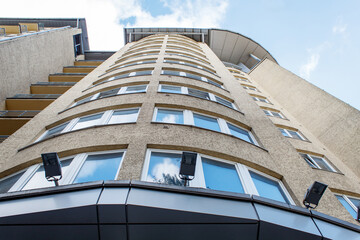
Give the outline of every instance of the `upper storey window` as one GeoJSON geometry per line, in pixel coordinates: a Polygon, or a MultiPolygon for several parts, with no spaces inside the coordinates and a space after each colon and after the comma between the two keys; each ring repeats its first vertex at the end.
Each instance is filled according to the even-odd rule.
{"type": "MultiPolygon", "coordinates": [[[[125,150],[121,150],[117,151],[100,152],[88,153],[83,153],[61,159],[62,171],[63,178],[59,181],[59,185],[63,185],[75,183],[79,183],[102,180],[115,180],[121,165],[122,160],[125,154],[125,150]]],[[[4,179],[0,180],[0,193],[41,188],[55,186],[52,182],[47,181],[45,177],[44,168],[42,164],[35,164],[25,170],[4,179]]]]}
{"type": "Polygon", "coordinates": [[[119,88],[112,89],[105,91],[100,92],[80,100],[76,102],[72,105],[72,107],[80,104],[95,100],[100,99],[107,97],[110,97],[123,94],[135,93],[139,93],[146,92],[147,88],[148,85],[133,85],[131,86],[127,86],[119,88]]]}
{"type": "Polygon", "coordinates": [[[173,45],[167,45],[166,48],[170,50],[178,50],[188,52],[192,54],[195,54],[200,56],[204,58],[207,58],[206,55],[204,55],[202,51],[197,49],[195,50],[194,48],[192,49],[185,47],[173,45]]]}
{"type": "Polygon", "coordinates": [[[218,76],[215,72],[201,66],[187,62],[182,61],[170,60],[166,60],[165,58],[164,63],[179,64],[192,67],[200,69],[212,74],[216,76],[218,76]]]}
{"type": "Polygon", "coordinates": [[[346,209],[351,215],[355,220],[357,217],[357,212],[359,211],[360,203],[360,199],[358,198],[348,196],[344,195],[335,195],[340,202],[346,209]]]}
{"type": "Polygon", "coordinates": [[[220,132],[234,136],[252,144],[258,145],[253,135],[249,131],[238,126],[236,126],[228,122],[221,118],[200,114],[189,110],[177,109],[155,108],[154,116],[153,121],[166,123],[179,124],[191,125],[214,131],[220,132]]]}
{"type": "Polygon", "coordinates": [[[150,59],[148,60],[140,61],[130,62],[124,65],[120,64],[115,66],[110,69],[106,70],[106,72],[98,76],[100,77],[105,75],[113,71],[121,69],[127,67],[139,65],[143,64],[147,64],[156,63],[156,59],[150,59]]]}
{"type": "Polygon", "coordinates": [[[301,157],[307,162],[309,166],[316,169],[320,169],[332,172],[337,172],[323,157],[315,156],[303,153],[300,153],[301,157]]]}
{"type": "Polygon", "coordinates": [[[135,108],[132,109],[111,110],[104,112],[86,116],[76,118],[70,121],[54,127],[48,130],[38,139],[36,141],[44,140],[45,139],[58,134],[72,131],[85,128],[92,127],[98,125],[105,125],[110,124],[125,123],[136,122],[139,110],[139,108],[135,108]]]}
{"type": "Polygon", "coordinates": [[[120,57],[114,64],[115,64],[126,61],[131,59],[144,57],[148,56],[152,56],[157,55],[160,53],[158,52],[149,52],[140,54],[135,54],[128,56],[124,57],[120,57]]]}
{"type": "Polygon", "coordinates": [[[136,71],[125,73],[119,73],[118,75],[114,76],[111,77],[101,81],[101,80],[96,81],[94,84],[94,86],[98,86],[97,85],[112,81],[125,78],[138,76],[151,75],[153,74],[153,70],[138,70],[140,71],[136,71]]]}
{"type": "Polygon", "coordinates": [[[284,136],[290,138],[292,138],[296,139],[306,141],[306,139],[301,133],[296,130],[292,130],[283,128],[279,128],[279,129],[283,135],[284,136]]]}
{"type": "Polygon", "coordinates": [[[262,102],[266,103],[270,103],[268,99],[264,97],[254,96],[252,96],[253,100],[262,102]]]}
{"type": "Polygon", "coordinates": [[[169,85],[164,85],[162,83],[159,87],[159,92],[174,93],[176,93],[188,95],[208,100],[217,102],[225,106],[229,107],[233,109],[237,109],[235,105],[231,102],[220,97],[215,95],[214,94],[199,90],[186,87],[169,85]]]}
{"type": "Polygon", "coordinates": [[[279,112],[272,110],[263,109],[264,113],[268,116],[276,117],[278,118],[285,119],[285,117],[279,112]]]}
{"type": "Polygon", "coordinates": [[[249,90],[260,92],[256,87],[246,85],[242,85],[243,88],[249,90]]]}
{"type": "Polygon", "coordinates": [[[164,53],[170,56],[178,56],[187,58],[202,62],[203,63],[210,65],[212,65],[209,62],[196,56],[188,54],[182,53],[171,51],[167,51],[164,53]]]}
{"type": "Polygon", "coordinates": [[[167,75],[178,76],[185,77],[189,78],[206,82],[211,84],[220,88],[224,88],[222,85],[214,80],[211,80],[205,77],[189,73],[185,72],[176,71],[172,70],[162,70],[161,75],[167,75]]]}
{"type": "MultiPolygon", "coordinates": [[[[216,190],[240,193],[246,193],[260,196],[286,203],[295,204],[292,200],[281,181],[272,177],[241,164],[214,158],[200,154],[198,153],[194,180],[190,181],[190,187],[201,187],[216,190]]],[[[178,151],[160,150],[152,150],[148,149],[142,176],[142,180],[173,185],[184,185],[184,181],[179,178],[179,172],[182,152],[178,151]]]]}

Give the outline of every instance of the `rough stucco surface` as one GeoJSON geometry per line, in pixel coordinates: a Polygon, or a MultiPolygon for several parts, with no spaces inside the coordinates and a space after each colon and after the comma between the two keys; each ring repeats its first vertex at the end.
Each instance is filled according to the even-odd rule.
{"type": "MultiPolygon", "coordinates": [[[[206,44],[199,43],[227,90],[222,89],[201,81],[180,77],[160,75],[162,67],[180,68],[194,71],[195,69],[179,65],[163,63],[167,37],[165,37],[157,62],[150,65],[154,70],[152,75],[120,79],[89,88],[98,78],[107,69],[135,43],[128,44],[80,81],[0,145],[0,178],[41,161],[40,154],[46,152],[58,152],[60,157],[69,156],[77,153],[121,149],[127,149],[117,179],[141,179],[147,147],[153,148],[190,151],[194,151],[218,158],[241,163],[282,180],[296,204],[300,206],[307,188],[316,180],[328,183],[334,188],[343,189],[353,192],[360,192],[359,179],[352,171],[330,152],[325,152],[344,174],[334,173],[311,169],[298,153],[297,148],[317,152],[325,151],[322,144],[287,111],[264,91],[260,93],[271,100],[273,107],[283,111],[289,120],[276,120],[268,118],[249,94],[251,92],[244,89],[206,44]],[[260,143],[260,147],[226,134],[191,126],[152,122],[155,106],[162,104],[175,108],[192,109],[232,121],[249,128],[260,143]],[[95,112],[126,107],[131,104],[141,107],[136,123],[98,126],[66,133],[35,143],[34,142],[46,129],[73,118],[95,112]],[[173,82],[179,84],[196,85],[232,99],[239,108],[240,112],[211,101],[184,95],[158,93],[158,86],[161,81],[173,82]],[[137,81],[150,82],[146,93],[127,94],[105,98],[82,104],[69,108],[75,100],[91,93],[106,88],[129,84],[137,81]],[[310,141],[303,141],[285,138],[273,123],[292,126],[301,130],[310,141]]],[[[327,191],[321,201],[318,211],[352,222],[355,222],[331,192],[327,191]]],[[[131,71],[142,68],[142,64],[138,66],[125,67],[120,71],[131,71]]]]}
{"type": "Polygon", "coordinates": [[[39,81],[46,82],[50,73],[62,72],[62,67],[68,65],[73,65],[74,60],[73,39],[73,35],[81,30],[69,28],[67,29],[61,29],[34,35],[27,36],[3,42],[0,42],[0,110],[5,109],[5,99],[16,94],[26,94],[30,93],[30,85],[39,81]]]}
{"type": "Polygon", "coordinates": [[[250,73],[251,77],[256,80],[259,84],[306,128],[333,153],[345,163],[358,176],[360,176],[360,163],[359,159],[360,151],[360,111],[354,108],[288,71],[269,60],[266,60],[250,73]]]}

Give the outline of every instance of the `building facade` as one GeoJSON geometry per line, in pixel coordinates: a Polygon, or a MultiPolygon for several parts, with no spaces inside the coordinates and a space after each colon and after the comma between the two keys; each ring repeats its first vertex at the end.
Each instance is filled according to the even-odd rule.
{"type": "Polygon", "coordinates": [[[261,45],[239,34],[223,30],[205,29],[125,29],[125,46],[110,57],[0,145],[0,188],[3,193],[0,197],[0,209],[5,210],[0,219],[0,228],[16,238],[19,230],[28,236],[50,229],[64,233],[62,225],[68,225],[70,230],[90,239],[112,239],[116,236],[132,239],[143,239],[148,236],[159,239],[180,238],[200,239],[204,238],[249,239],[360,239],[360,229],[356,219],[360,196],[359,141],[359,112],[281,67],[261,45]],[[60,181],[60,187],[50,187],[54,184],[46,181],[40,155],[47,152],[57,152],[62,162],[63,177],[60,181]],[[306,190],[315,180],[329,185],[315,211],[307,210],[302,203],[306,190]],[[186,188],[179,175],[180,163],[183,152],[197,153],[195,176],[186,188]],[[30,210],[23,208],[24,204],[31,204],[30,210]]]}

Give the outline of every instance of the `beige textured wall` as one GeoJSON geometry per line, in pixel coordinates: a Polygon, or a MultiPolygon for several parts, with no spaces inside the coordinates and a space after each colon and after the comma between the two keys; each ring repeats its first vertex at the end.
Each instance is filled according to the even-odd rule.
{"type": "Polygon", "coordinates": [[[269,60],[265,60],[251,72],[251,76],[258,83],[283,107],[307,129],[333,153],[346,164],[358,176],[360,176],[360,162],[359,158],[360,152],[360,111],[343,102],[301,78],[292,73],[269,60]]]}
{"type": "MultiPolygon", "coordinates": [[[[310,142],[293,141],[283,137],[272,120],[267,117],[246,91],[225,67],[207,45],[200,43],[201,47],[221,78],[226,90],[222,89],[201,81],[175,76],[168,76],[160,75],[162,67],[180,68],[194,71],[194,68],[173,64],[164,63],[166,37],[155,64],[145,64],[123,68],[120,72],[140,69],[146,67],[155,68],[152,76],[140,76],[116,80],[90,88],[93,82],[99,80],[99,76],[107,69],[130,47],[136,43],[129,44],[116,53],[40,113],[0,145],[0,178],[40,161],[40,154],[46,152],[58,152],[60,157],[69,156],[76,153],[115,149],[126,149],[126,154],[119,173],[118,179],[140,179],[147,148],[175,149],[194,151],[215,157],[241,163],[273,176],[283,181],[297,205],[301,206],[302,199],[308,186],[315,180],[333,183],[333,187],[340,187],[345,188],[349,191],[359,191],[357,184],[358,178],[350,176],[311,169],[299,155],[294,146],[299,144],[311,149],[310,142]],[[174,107],[204,111],[251,128],[260,143],[261,147],[256,146],[229,135],[192,126],[152,122],[154,107],[162,104],[174,107]],[[106,109],[116,109],[128,106],[130,104],[141,106],[140,112],[136,123],[99,126],[70,132],[35,143],[33,142],[49,127],[81,115],[86,115],[90,112],[102,111],[106,109]],[[184,95],[158,93],[158,84],[163,81],[172,82],[179,84],[196,85],[217,94],[233,99],[241,112],[226,107],[215,102],[184,95]],[[144,81],[149,81],[148,93],[141,93],[115,96],[82,104],[66,110],[73,103],[74,99],[96,92],[102,89],[144,81]]],[[[327,214],[352,222],[355,222],[330,191],[326,191],[318,210],[327,214]]],[[[346,165],[340,166],[343,172],[351,172],[346,165]]],[[[145,56],[138,59],[149,58],[145,56]]]]}
{"type": "Polygon", "coordinates": [[[26,36],[19,38],[3,42],[0,42],[0,110],[5,109],[5,101],[6,97],[11,97],[16,94],[21,93],[25,94],[30,93],[30,84],[40,81],[48,81],[48,75],[52,73],[62,72],[62,67],[68,65],[73,65],[74,60],[73,39],[73,35],[78,33],[82,30],[68,28],[35,35],[26,36]]]}

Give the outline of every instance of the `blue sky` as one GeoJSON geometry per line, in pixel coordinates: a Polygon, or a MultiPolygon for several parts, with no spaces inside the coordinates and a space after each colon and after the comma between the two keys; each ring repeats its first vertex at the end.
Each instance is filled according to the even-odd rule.
{"type": "Polygon", "coordinates": [[[240,33],[258,42],[273,55],[280,65],[354,107],[360,110],[360,78],[357,71],[360,67],[357,58],[360,53],[360,1],[356,0],[337,1],[333,0],[304,0],[300,1],[282,0],[155,0],[66,0],[59,1],[42,0],[14,0],[4,2],[5,9],[2,13],[2,17],[86,17],[91,49],[96,50],[117,50],[123,46],[123,27],[186,27],[221,28],[240,33]]]}

